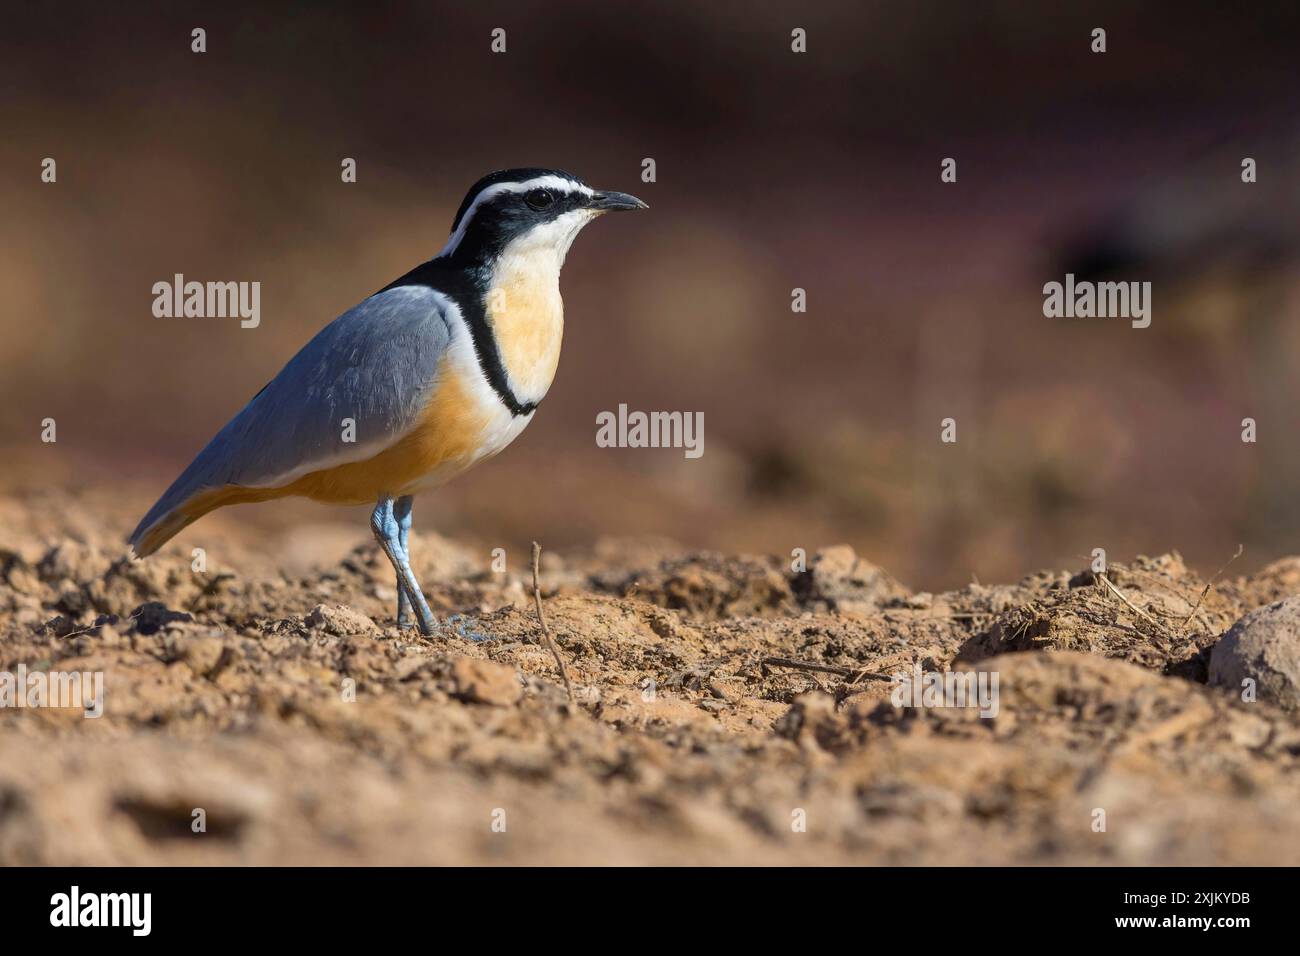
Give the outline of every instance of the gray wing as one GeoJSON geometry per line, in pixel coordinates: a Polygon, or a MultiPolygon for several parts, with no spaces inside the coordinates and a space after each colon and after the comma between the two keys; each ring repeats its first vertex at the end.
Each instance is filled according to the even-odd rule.
{"type": "Polygon", "coordinates": [[[218,484],[258,486],[304,467],[345,458],[368,457],[397,439],[412,426],[424,406],[439,363],[449,345],[450,333],[437,293],[423,286],[402,286],[379,293],[340,316],[315,336],[255,398],[215,438],[199,459],[214,451],[212,476],[218,484]],[[343,442],[343,419],[355,421],[355,443],[343,442]]]}
{"type": "Polygon", "coordinates": [[[373,295],[326,326],[217,434],[147,514],[131,537],[133,545],[152,525],[198,491],[227,485],[260,486],[334,462],[372,457],[411,428],[424,407],[451,337],[440,294],[424,286],[398,286],[373,295]],[[344,419],[355,420],[355,443],[344,442],[344,419]]]}

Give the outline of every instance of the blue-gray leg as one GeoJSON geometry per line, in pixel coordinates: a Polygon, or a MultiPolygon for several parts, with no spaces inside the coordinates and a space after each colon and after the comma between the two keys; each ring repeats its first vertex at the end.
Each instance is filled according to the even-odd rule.
{"type": "MultiPolygon", "coordinates": [[[[402,523],[398,518],[392,496],[381,496],[372,514],[371,521],[372,529],[382,549],[392,564],[396,573],[399,587],[399,595],[404,594],[408,597],[421,631],[426,636],[433,635],[435,624],[434,617],[420,589],[410,565],[403,542],[402,523]]],[[[410,507],[409,503],[404,509],[409,529],[410,507]]]]}
{"type": "MultiPolygon", "coordinates": [[[[408,544],[409,533],[413,520],[413,496],[402,496],[393,502],[393,512],[399,528],[399,543],[402,557],[410,564],[410,556],[408,544]]],[[[411,600],[399,572],[397,579],[398,606],[397,611],[397,624],[399,628],[408,628],[413,625],[411,600]]]]}

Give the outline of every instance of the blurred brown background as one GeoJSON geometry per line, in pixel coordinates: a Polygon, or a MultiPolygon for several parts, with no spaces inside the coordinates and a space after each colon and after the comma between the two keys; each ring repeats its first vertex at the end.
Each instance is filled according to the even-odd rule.
{"type": "MultiPolygon", "coordinates": [[[[506,547],[572,547],[606,536],[660,534],[694,546],[784,553],[846,540],[917,588],[1006,579],[1042,566],[1082,566],[1095,546],[1117,559],[1175,548],[1209,571],[1246,543],[1239,570],[1300,549],[1296,260],[1300,247],[1298,12],[1207,3],[1080,5],[1058,12],[1037,3],[567,3],[318,4],[298,13],[232,5],[52,5],[8,9],[0,54],[4,135],[0,137],[0,446],[6,487],[120,488],[122,533],[205,442],[324,323],[440,248],[463,192],[482,173],[508,165],[556,166],[648,200],[650,213],[598,222],[575,243],[562,280],[569,326],[558,378],[538,417],[514,447],[417,506],[417,525],[506,547]],[[1155,285],[1152,327],[1134,331],[1125,320],[1044,319],[1041,285],[1098,262],[1155,285]],[[180,272],[189,279],[261,281],[262,326],[244,331],[234,319],[154,319],[151,286],[180,272]],[[595,416],[618,407],[705,412],[705,454],[595,447],[595,416]],[[958,419],[958,444],[939,444],[940,419],[958,419]],[[1241,157],[1258,160],[1259,183],[1241,184],[1241,157]],[[940,183],[940,159],[958,159],[958,183],[940,183]],[[1243,417],[1258,419],[1259,444],[1240,442],[1243,417]],[[808,30],[808,54],[790,52],[791,28],[808,30]],[[1090,53],[1090,30],[1107,28],[1108,53],[1090,53]],[[340,183],[342,158],[357,158],[359,182],[340,183]],[[807,289],[808,313],[790,313],[791,288],[807,289]],[[40,183],[40,161],[58,160],[58,184],[40,183]],[[43,418],[58,420],[58,444],[39,442],[43,418]],[[489,52],[492,28],[507,29],[508,53],[489,52]],[[189,52],[194,26],[207,29],[208,53],[189,52]],[[658,182],[640,182],[642,158],[656,159],[658,182]]],[[[362,514],[288,502],[245,508],[232,516],[274,529],[341,518],[358,541],[367,534],[362,514]]]]}

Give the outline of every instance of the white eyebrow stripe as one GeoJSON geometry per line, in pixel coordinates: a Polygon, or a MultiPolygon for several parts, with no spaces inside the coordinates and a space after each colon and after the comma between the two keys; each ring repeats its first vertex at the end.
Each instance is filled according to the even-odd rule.
{"type": "Polygon", "coordinates": [[[567,193],[580,193],[590,197],[594,195],[594,191],[588,186],[554,175],[545,175],[522,182],[514,183],[497,183],[485,188],[477,194],[439,255],[441,257],[451,255],[463,239],[468,226],[479,206],[497,195],[507,192],[514,193],[526,192],[538,188],[548,188],[567,193]]]}

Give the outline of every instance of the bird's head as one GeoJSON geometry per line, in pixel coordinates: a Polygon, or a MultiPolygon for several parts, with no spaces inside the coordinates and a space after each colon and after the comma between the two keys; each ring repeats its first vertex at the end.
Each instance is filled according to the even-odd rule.
{"type": "Polygon", "coordinates": [[[467,193],[453,222],[451,236],[439,256],[470,264],[486,265],[506,254],[526,253],[547,256],[554,254],[556,269],[562,264],[570,245],[582,227],[604,212],[648,208],[644,202],[626,193],[593,189],[576,176],[556,169],[519,168],[494,172],[480,179],[467,193]]]}

